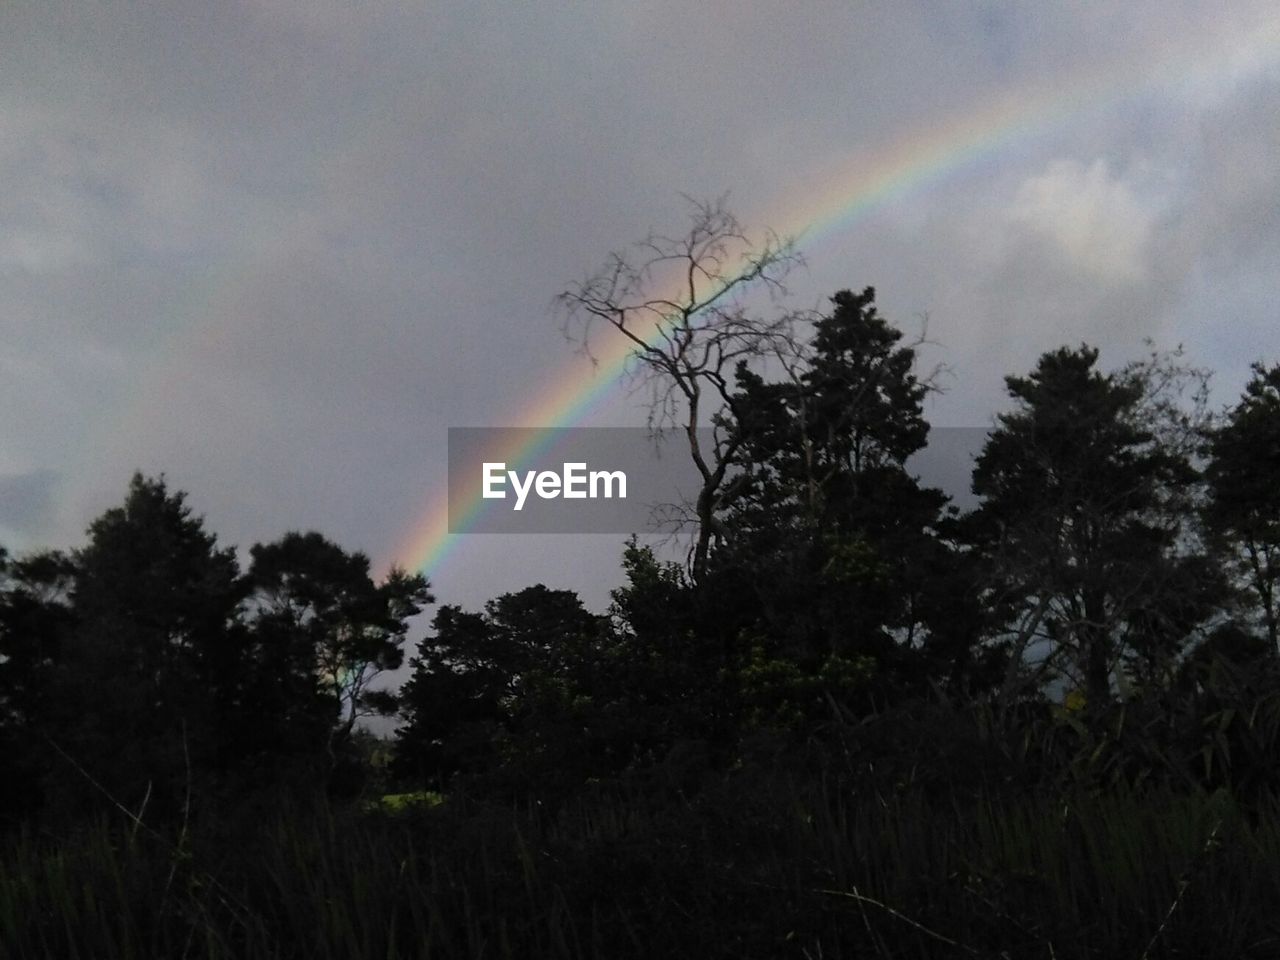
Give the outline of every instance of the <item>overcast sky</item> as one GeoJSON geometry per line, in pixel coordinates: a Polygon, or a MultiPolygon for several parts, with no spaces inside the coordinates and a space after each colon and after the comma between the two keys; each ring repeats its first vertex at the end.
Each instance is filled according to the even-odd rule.
{"type": "MultiPolygon", "coordinates": [[[[912,331],[927,313],[934,360],[950,365],[949,391],[929,409],[935,424],[984,425],[1002,401],[1002,375],[1026,371],[1046,348],[1089,340],[1112,366],[1141,354],[1144,336],[1216,369],[1219,402],[1234,398],[1254,358],[1276,359],[1280,250],[1280,14],[1272,0],[1081,2],[692,3],[382,3],[375,0],[105,3],[12,0],[0,7],[0,540],[12,550],[79,546],[88,521],[123,498],[131,472],[166,473],[224,542],[244,548],[292,529],[316,529],[385,566],[444,484],[447,427],[513,425],[557,377],[590,386],[594,372],[562,339],[550,303],[556,293],[649,229],[678,232],[686,221],[681,193],[710,198],[725,192],[744,223],[793,231],[856,200],[860,169],[900,171],[901,189],[801,238],[809,267],[791,280],[796,306],[815,306],[840,287],[876,286],[882,313],[912,331]]],[[[466,537],[431,575],[440,600],[468,604],[539,581],[577,589],[599,610],[617,579],[618,537],[466,537]]],[[[643,413],[619,389],[589,414],[591,424],[642,423],[643,413]]]]}

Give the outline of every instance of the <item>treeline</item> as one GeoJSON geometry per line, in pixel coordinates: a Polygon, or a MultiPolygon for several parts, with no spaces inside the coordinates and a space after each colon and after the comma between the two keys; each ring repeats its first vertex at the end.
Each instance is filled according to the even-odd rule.
{"type": "Polygon", "coordinates": [[[316,533],[286,535],[277,542],[252,547],[250,569],[242,571],[233,550],[222,547],[164,480],[134,476],[123,506],[109,510],[89,526],[87,545],[70,553],[44,553],[14,560],[0,554],[0,737],[8,776],[0,778],[2,812],[8,820],[74,821],[98,810],[118,808],[145,822],[164,822],[199,808],[288,789],[351,791],[361,776],[352,745],[361,717],[395,712],[396,697],[372,684],[379,674],[402,665],[408,621],[431,600],[424,577],[394,570],[379,584],[372,580],[367,557],[346,551],[316,533]]]}
{"type": "Polygon", "coordinates": [[[1280,832],[1275,828],[1280,748],[1280,366],[1256,365],[1242,397],[1223,412],[1209,410],[1206,372],[1160,352],[1108,372],[1091,346],[1057,348],[1007,383],[1008,398],[972,467],[977,507],[962,512],[914,477],[907,463],[929,441],[925,402],[934,386],[869,290],[840,292],[776,364],[681,367],[690,339],[661,370],[679,388],[716,387],[716,446],[706,449],[689,562],[667,562],[633,540],[622,552],[623,581],[604,614],[589,612],[574,593],[538,585],[492,599],[480,612],[439,605],[400,690],[386,689],[386,673],[403,665],[412,619],[435,601],[423,576],[395,569],[378,582],[367,559],[311,532],[252,547],[245,570],[162,478],[133,477],[124,503],[95,520],[83,547],[0,562],[0,957],[891,957],[1274,957],[1280,930],[1269,904],[1280,884],[1280,832]],[[361,721],[395,716],[394,739],[375,738],[361,721]]]}
{"type": "Polygon", "coordinates": [[[565,789],[669,763],[727,770],[767,741],[781,758],[808,751],[858,759],[849,776],[892,771],[889,782],[1064,784],[1145,783],[1254,791],[1276,787],[1275,749],[1280,731],[1276,590],[1280,567],[1280,367],[1257,366],[1240,402],[1221,415],[1207,409],[1207,372],[1186,365],[1179,354],[1156,354],[1108,373],[1088,345],[1046,352],[1028,375],[1007,377],[1009,411],[999,416],[972,468],[978,508],[962,513],[913,477],[906,463],[929,439],[923,403],[932,387],[917,376],[915,350],[877,313],[871,289],[839,293],[814,325],[804,362],[769,380],[740,362],[718,424],[728,469],[709,518],[706,560],[691,571],[632,543],[623,554],[626,580],[605,617],[590,616],[571,593],[536,587],[498,598],[479,613],[441,607],[403,691],[396,760],[402,776],[443,792],[459,781],[507,789],[565,789]]]}
{"type": "Polygon", "coordinates": [[[124,504],[93,521],[82,549],[4,560],[0,610],[0,731],[8,769],[2,809],[11,822],[111,808],[163,820],[191,807],[283,788],[350,796],[372,788],[566,797],[584,786],[678,766],[687,773],[731,769],[766,742],[780,756],[835,752],[868,768],[911,770],[910,780],[1142,782],[1255,791],[1276,786],[1280,476],[1280,366],[1257,366],[1239,403],[1215,416],[1206,407],[1207,374],[1159,353],[1108,373],[1088,345],[1046,352],[1028,375],[1006,378],[1010,409],[998,417],[972,470],[979,507],[962,514],[913,477],[906,462],[928,442],[927,383],[917,376],[915,351],[877,311],[872,290],[838,293],[814,327],[804,363],[771,380],[740,363],[718,424],[727,471],[709,513],[706,555],[693,572],[631,542],[623,553],[624,582],[606,615],[588,613],[574,593],[537,586],[493,599],[480,613],[440,606],[397,694],[374,681],[402,664],[409,620],[433,600],[423,576],[395,570],[377,584],[367,561],[312,532],[253,547],[245,571],[162,479],[134,477],[124,504]],[[362,716],[399,715],[391,750],[359,735],[362,716]]]}

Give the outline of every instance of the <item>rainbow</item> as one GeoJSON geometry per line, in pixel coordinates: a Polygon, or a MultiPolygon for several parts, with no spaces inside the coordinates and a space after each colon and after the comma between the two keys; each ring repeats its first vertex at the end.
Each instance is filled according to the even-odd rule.
{"type": "MultiPolygon", "coordinates": [[[[902,137],[879,150],[863,154],[822,178],[820,187],[807,187],[783,199],[765,219],[780,234],[813,243],[844,232],[871,214],[1019,144],[1161,89],[1211,89],[1214,83],[1231,83],[1260,64],[1272,65],[1280,48],[1280,18],[1221,44],[1212,56],[1193,57],[1171,43],[1144,64],[1123,63],[1109,73],[1059,76],[1051,86],[991,98],[972,111],[902,137]]],[[[577,424],[617,387],[632,353],[624,337],[600,337],[594,370],[567,363],[510,423],[551,429],[577,424]]],[[[447,494],[435,492],[392,555],[401,566],[431,574],[438,570],[459,543],[459,533],[449,531],[447,494]]],[[[491,458],[514,466],[529,462],[543,442],[536,434],[534,439],[492,452],[491,458]]],[[[487,504],[480,498],[478,490],[455,525],[465,531],[487,504]]]]}
{"type": "MultiPolygon", "coordinates": [[[[1037,92],[997,97],[969,113],[908,135],[880,151],[863,156],[824,180],[824,188],[789,198],[778,207],[782,214],[771,220],[778,233],[813,243],[846,231],[875,212],[1018,144],[1169,84],[1204,83],[1216,77],[1233,80],[1240,64],[1239,47],[1233,47],[1226,58],[1192,66],[1175,49],[1165,50],[1140,72],[1130,64],[1114,75],[1073,77],[1037,92]]],[[[580,422],[617,388],[631,356],[630,343],[621,337],[601,338],[594,369],[568,364],[548,381],[548,387],[522,407],[518,422],[541,428],[560,428],[580,422]]],[[[405,567],[430,574],[438,571],[460,540],[458,532],[449,531],[447,494],[436,493],[392,555],[405,567]]],[[[492,460],[517,465],[529,462],[543,442],[537,437],[492,453],[492,460]]],[[[1280,41],[1279,18],[1251,36],[1265,50],[1269,64],[1280,41]]],[[[456,525],[465,531],[487,506],[477,491],[456,525]]]]}

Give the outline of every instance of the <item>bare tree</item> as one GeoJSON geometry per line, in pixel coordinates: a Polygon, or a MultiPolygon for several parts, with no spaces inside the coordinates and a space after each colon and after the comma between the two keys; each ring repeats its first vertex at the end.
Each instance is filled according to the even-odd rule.
{"type": "Polygon", "coordinates": [[[767,230],[760,241],[753,241],[721,197],[713,202],[685,198],[691,206],[689,230],[680,237],[652,234],[628,251],[611,253],[598,271],[568,288],[556,298],[565,315],[564,334],[594,360],[592,338],[602,325],[631,343],[629,372],[649,393],[648,425],[656,432],[674,429],[683,433],[701,482],[692,509],[696,535],[691,557],[691,573],[696,581],[705,571],[719,496],[739,440],[723,429],[733,413],[733,373],[737,365],[795,352],[796,315],[782,311],[766,318],[749,313],[742,296],[749,290],[765,290],[773,302],[786,293],[784,279],[802,260],[793,242],[767,230]],[[711,427],[710,440],[698,427],[711,427]]]}

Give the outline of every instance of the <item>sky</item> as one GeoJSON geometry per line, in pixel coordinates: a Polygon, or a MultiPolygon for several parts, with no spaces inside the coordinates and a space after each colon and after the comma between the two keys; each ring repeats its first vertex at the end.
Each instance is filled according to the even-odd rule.
{"type": "Polygon", "coordinates": [[[796,236],[807,265],[788,279],[792,307],[820,307],[835,290],[875,286],[881,313],[912,334],[928,319],[927,364],[946,363],[945,392],[927,410],[936,425],[983,426],[1005,402],[1002,377],[1028,371],[1043,350],[1089,341],[1112,367],[1144,354],[1146,337],[1215,370],[1215,403],[1230,403],[1256,359],[1276,360],[1280,265],[1280,9],[1254,0],[1133,0],[1123,3],[928,0],[875,3],[399,3],[358,0],[94,3],[14,0],[0,10],[0,542],[14,552],[80,546],[90,520],[122,500],[133,471],[165,475],[223,542],[240,548],[310,528],[371,557],[376,568],[425,565],[439,601],[468,605],[538,582],[576,590],[598,611],[619,579],[620,536],[441,535],[448,427],[643,424],[644,407],[606,364],[596,369],[563,339],[553,297],[648,232],[681,233],[691,197],[726,201],[746,226],[796,236]]]}

